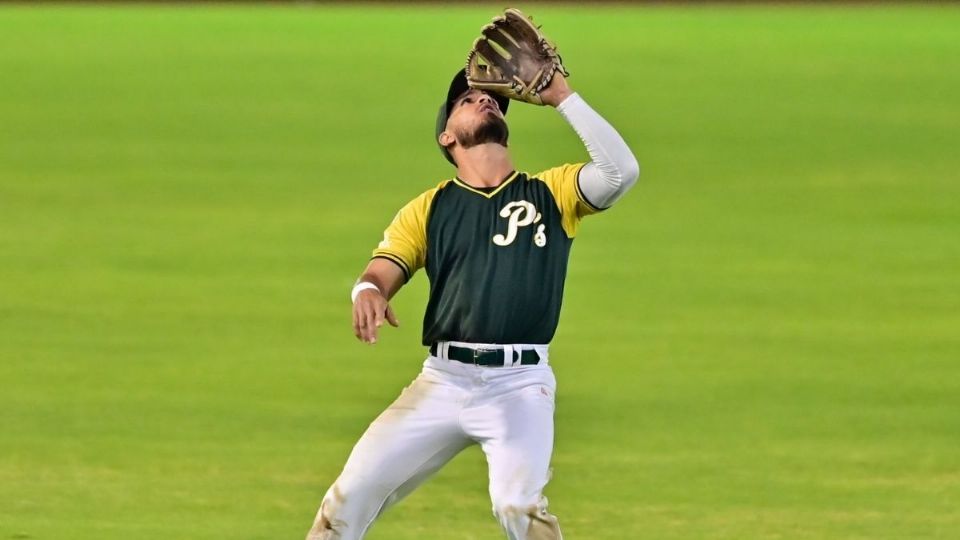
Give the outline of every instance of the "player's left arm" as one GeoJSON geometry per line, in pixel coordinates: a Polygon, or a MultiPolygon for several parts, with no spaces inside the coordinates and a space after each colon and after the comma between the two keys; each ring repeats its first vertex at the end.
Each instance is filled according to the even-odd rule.
{"type": "Polygon", "coordinates": [[[556,71],[549,86],[540,93],[544,104],[555,107],[571,125],[581,138],[591,158],[591,162],[586,164],[580,171],[578,181],[580,192],[590,205],[599,209],[608,208],[627,192],[636,182],[639,176],[639,165],[633,153],[618,132],[583,100],[577,93],[572,90],[562,74],[556,71]]]}

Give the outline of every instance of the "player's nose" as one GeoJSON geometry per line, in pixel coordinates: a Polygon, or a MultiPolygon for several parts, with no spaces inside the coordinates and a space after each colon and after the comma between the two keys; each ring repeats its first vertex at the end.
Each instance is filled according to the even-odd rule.
{"type": "Polygon", "coordinates": [[[486,105],[492,106],[495,110],[499,111],[499,105],[491,95],[485,92],[479,96],[478,101],[478,107],[482,107],[486,105]]]}

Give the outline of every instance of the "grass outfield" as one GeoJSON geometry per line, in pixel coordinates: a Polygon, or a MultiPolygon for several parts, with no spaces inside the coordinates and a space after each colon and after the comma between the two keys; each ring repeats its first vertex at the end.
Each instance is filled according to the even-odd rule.
{"type": "MultiPolygon", "coordinates": [[[[387,330],[376,347],[360,346],[350,332],[348,289],[398,206],[453,172],[431,142],[435,110],[477,29],[500,8],[272,7],[18,7],[0,8],[0,539],[301,539],[323,494],[366,425],[420,369],[419,325],[427,288],[422,272],[394,302],[403,327],[387,330]]],[[[551,357],[560,382],[554,478],[547,492],[568,538],[584,540],[953,539],[960,528],[960,79],[960,9],[941,7],[720,7],[631,9],[533,6],[530,10],[560,44],[575,87],[623,132],[643,164],[641,184],[609,214],[587,220],[573,250],[564,312],[551,357]]],[[[369,539],[501,539],[487,500],[483,455],[474,447],[381,520],[369,539]]],[[[552,110],[515,105],[510,114],[515,162],[530,171],[586,157],[576,136],[552,110]]]]}

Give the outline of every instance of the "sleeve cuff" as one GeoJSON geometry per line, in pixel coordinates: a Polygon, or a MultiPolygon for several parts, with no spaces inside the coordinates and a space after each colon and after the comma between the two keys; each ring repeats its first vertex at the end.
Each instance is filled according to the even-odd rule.
{"type": "Polygon", "coordinates": [[[405,281],[409,281],[412,276],[412,274],[409,267],[401,258],[389,253],[383,252],[376,252],[370,259],[382,258],[394,263],[401,269],[405,277],[405,281]]]}
{"type": "Polygon", "coordinates": [[[560,112],[566,116],[566,111],[580,102],[583,102],[583,98],[576,92],[574,92],[566,97],[561,103],[557,105],[556,109],[560,112]]]}
{"type": "Polygon", "coordinates": [[[579,200],[586,205],[589,209],[595,213],[601,212],[607,209],[606,207],[601,207],[596,205],[590,201],[583,192],[580,185],[580,175],[586,165],[586,163],[579,168],[575,181],[575,186],[576,194],[579,200]]]}

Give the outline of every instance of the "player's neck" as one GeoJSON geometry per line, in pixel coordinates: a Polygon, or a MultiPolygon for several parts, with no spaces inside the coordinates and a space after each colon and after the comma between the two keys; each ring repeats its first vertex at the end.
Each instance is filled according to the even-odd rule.
{"type": "Polygon", "coordinates": [[[471,186],[480,188],[495,187],[502,183],[514,169],[507,147],[493,143],[479,145],[460,151],[457,160],[459,165],[457,175],[460,180],[471,186]]]}

